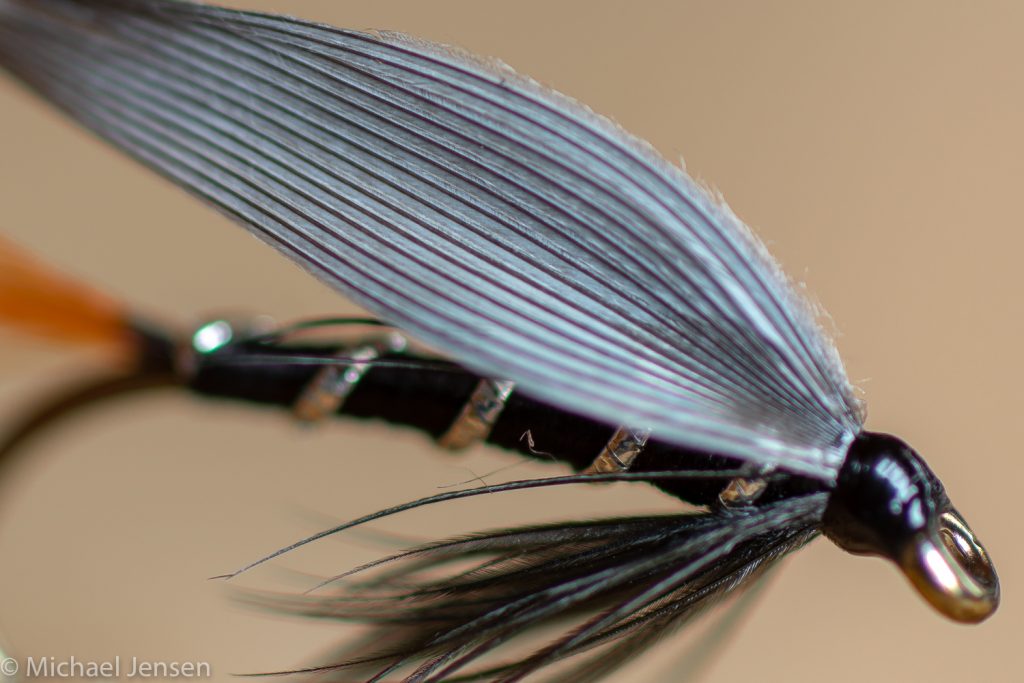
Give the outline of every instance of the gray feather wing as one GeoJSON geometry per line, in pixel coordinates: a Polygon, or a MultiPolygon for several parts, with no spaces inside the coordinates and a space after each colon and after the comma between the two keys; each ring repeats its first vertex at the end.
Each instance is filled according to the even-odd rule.
{"type": "Polygon", "coordinates": [[[161,0],[0,0],[0,64],[90,128],[236,219],[324,281],[371,311],[485,375],[511,379],[535,397],[608,422],[650,427],[659,438],[831,480],[862,418],[837,356],[810,310],[741,221],[684,173],[610,122],[500,65],[394,34],[355,32],[290,19],[161,0]]]}

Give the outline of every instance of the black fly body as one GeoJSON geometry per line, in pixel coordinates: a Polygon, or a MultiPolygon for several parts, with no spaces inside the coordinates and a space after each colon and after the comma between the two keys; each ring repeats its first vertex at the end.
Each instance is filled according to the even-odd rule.
{"type": "Polygon", "coordinates": [[[383,320],[326,321],[279,330],[214,320],[186,335],[171,333],[89,299],[7,256],[26,302],[46,302],[58,290],[82,319],[75,335],[119,338],[136,362],[133,370],[75,390],[36,414],[0,446],[7,455],[41,429],[81,405],[144,388],[171,386],[211,398],[279,406],[306,423],[341,416],[383,420],[422,432],[453,451],[481,442],[573,468],[573,474],[451,490],[323,531],[243,567],[238,573],[317,539],[421,505],[542,487],[643,480],[699,511],[506,528],[423,545],[328,579],[310,594],[272,601],[277,610],[371,624],[369,639],[348,644],[314,673],[338,680],[521,680],[560,662],[558,681],[590,681],[607,674],[709,608],[749,587],[783,557],[823,534],[851,553],[881,556],[895,563],[925,600],[951,620],[978,623],[994,612],[999,600],[998,580],[987,554],[920,455],[898,438],[870,431],[835,350],[808,306],[746,226],[723,204],[638,139],[580,105],[504,67],[404,35],[353,31],[281,17],[168,0],[0,0],[0,66],[78,122],[235,220],[311,273],[383,320]],[[372,329],[359,342],[312,339],[308,331],[331,327],[372,329]],[[544,631],[545,638],[523,656],[504,658],[507,647],[544,631]],[[440,358],[411,346],[405,334],[445,354],[440,358]]]}

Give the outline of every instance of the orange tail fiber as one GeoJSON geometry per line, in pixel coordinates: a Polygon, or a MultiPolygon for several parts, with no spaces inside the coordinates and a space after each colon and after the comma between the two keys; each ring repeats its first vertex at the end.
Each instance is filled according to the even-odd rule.
{"type": "Polygon", "coordinates": [[[56,341],[77,344],[93,344],[119,346],[129,341],[128,313],[120,303],[42,263],[20,248],[0,237],[0,326],[22,331],[56,341]]]}

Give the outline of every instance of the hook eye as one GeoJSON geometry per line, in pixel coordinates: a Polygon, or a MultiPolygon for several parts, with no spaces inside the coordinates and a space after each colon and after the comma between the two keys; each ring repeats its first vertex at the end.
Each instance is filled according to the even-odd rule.
{"type": "Polygon", "coordinates": [[[900,560],[900,566],[913,585],[930,604],[947,617],[965,623],[977,623],[991,615],[999,605],[1000,592],[998,578],[987,552],[959,514],[954,509],[940,515],[937,532],[924,532],[908,545],[900,560]]]}

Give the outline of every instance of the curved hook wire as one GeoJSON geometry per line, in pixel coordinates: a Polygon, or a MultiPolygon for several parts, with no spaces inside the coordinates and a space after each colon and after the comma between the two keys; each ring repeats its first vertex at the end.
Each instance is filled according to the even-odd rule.
{"type": "Polygon", "coordinates": [[[899,563],[903,571],[916,589],[930,604],[947,617],[963,623],[977,623],[989,617],[998,607],[1000,596],[999,581],[987,551],[957,511],[949,509],[940,516],[937,530],[920,535],[913,544],[909,544],[899,563]]]}

